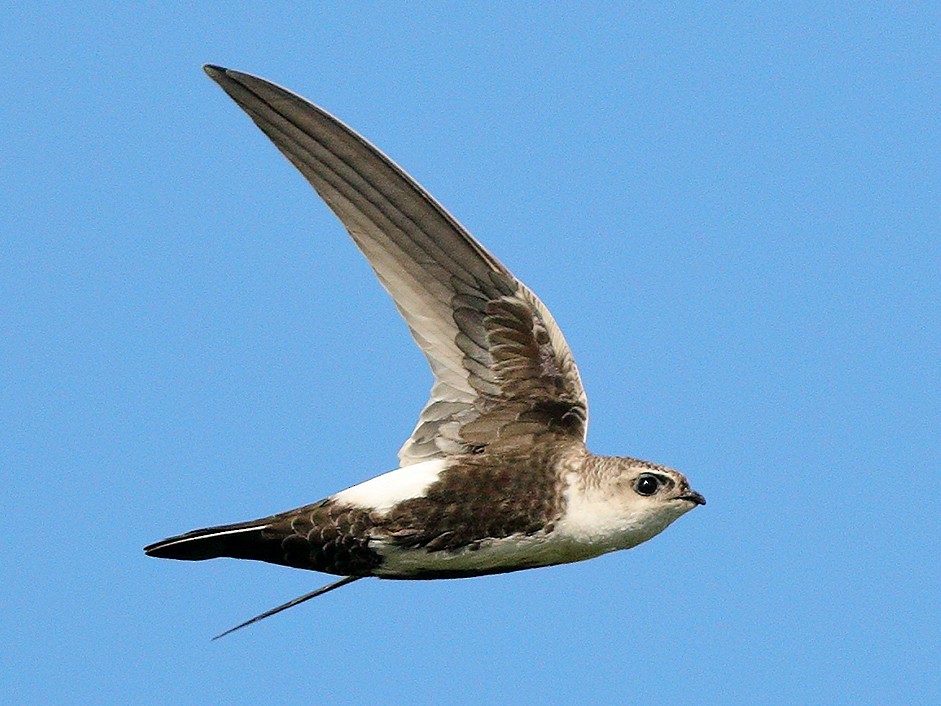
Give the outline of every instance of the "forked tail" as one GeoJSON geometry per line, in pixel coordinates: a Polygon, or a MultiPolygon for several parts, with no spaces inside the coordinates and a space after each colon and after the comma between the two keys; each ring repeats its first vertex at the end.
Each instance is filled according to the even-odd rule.
{"type": "MultiPolygon", "coordinates": [[[[282,564],[286,563],[280,533],[272,526],[277,517],[270,517],[259,520],[196,530],[151,544],[143,549],[149,556],[182,560],[202,560],[221,557],[259,560],[282,564]]],[[[267,611],[213,638],[217,639],[258,621],[357,580],[360,576],[346,576],[340,580],[267,611]]]]}

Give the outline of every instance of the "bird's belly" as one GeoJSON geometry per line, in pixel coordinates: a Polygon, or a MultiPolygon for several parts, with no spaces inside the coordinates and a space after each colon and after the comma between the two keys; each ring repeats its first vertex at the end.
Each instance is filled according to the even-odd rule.
{"type": "Polygon", "coordinates": [[[521,535],[488,540],[457,550],[429,550],[423,547],[405,548],[379,541],[370,543],[370,548],[383,556],[382,564],[373,571],[374,576],[392,579],[424,579],[470,577],[580,561],[598,556],[607,550],[564,539],[551,534],[521,535]]]}

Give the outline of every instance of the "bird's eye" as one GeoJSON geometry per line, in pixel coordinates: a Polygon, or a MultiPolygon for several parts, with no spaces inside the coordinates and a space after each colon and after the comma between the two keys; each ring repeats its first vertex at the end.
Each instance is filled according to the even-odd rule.
{"type": "Polygon", "coordinates": [[[635,489],[637,493],[643,496],[650,496],[656,493],[660,487],[661,483],[659,479],[655,476],[650,474],[642,474],[635,483],[635,489]]]}

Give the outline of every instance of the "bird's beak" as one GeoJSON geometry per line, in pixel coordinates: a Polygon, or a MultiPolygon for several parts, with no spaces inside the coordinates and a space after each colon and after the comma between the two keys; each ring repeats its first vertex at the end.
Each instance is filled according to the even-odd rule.
{"type": "Polygon", "coordinates": [[[697,492],[690,489],[683,495],[679,497],[679,499],[688,501],[693,503],[697,505],[705,505],[706,503],[704,496],[697,492]]]}

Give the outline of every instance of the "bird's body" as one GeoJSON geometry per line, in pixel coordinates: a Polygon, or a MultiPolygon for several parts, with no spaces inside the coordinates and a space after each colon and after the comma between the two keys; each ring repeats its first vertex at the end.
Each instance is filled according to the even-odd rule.
{"type": "Polygon", "coordinates": [[[393,298],[430,365],[436,381],[415,430],[399,453],[401,467],[307,506],[254,521],[199,530],[158,542],[145,549],[151,556],[195,560],[224,556],[252,559],[350,577],[311,596],[365,575],[391,579],[433,579],[485,575],[583,560],[646,541],[703,500],[676,470],[636,459],[595,456],[584,447],[589,408],[580,377],[563,335],[545,306],[393,162],[333,117],[293,94],[254,76],[209,66],[206,72],[224,88],[306,177],[346,227],[393,298]]]}
{"type": "Polygon", "coordinates": [[[701,499],[681,481],[674,513],[659,512],[654,519],[641,502],[634,513],[626,512],[612,489],[629,469],[674,482],[675,471],[637,460],[591,456],[580,444],[548,446],[544,455],[528,453],[523,457],[478,455],[421,462],[386,473],[313,504],[255,521],[200,530],[150,546],[147,552],[153,556],[183,559],[203,559],[223,556],[252,559],[344,576],[374,576],[393,579],[427,579],[475,576],[580,561],[614,550],[630,548],[650,538],[701,499]]]}

